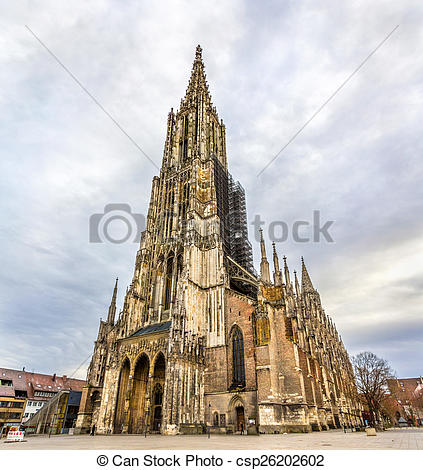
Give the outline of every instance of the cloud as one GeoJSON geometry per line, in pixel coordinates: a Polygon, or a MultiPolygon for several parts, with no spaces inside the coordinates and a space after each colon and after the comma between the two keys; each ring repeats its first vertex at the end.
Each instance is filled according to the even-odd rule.
{"type": "MultiPolygon", "coordinates": [[[[303,254],[327,311],[335,320],[351,353],[369,349],[389,359],[400,375],[421,375],[421,288],[422,176],[420,123],[422,119],[422,33],[419,22],[423,8],[420,2],[267,2],[195,2],[124,2],[101,0],[89,2],[41,2],[37,8],[13,4],[1,17],[0,77],[1,157],[0,239],[2,248],[0,350],[5,366],[71,374],[91,352],[100,316],[105,317],[116,275],[120,280],[119,303],[130,280],[137,247],[133,245],[88,244],[88,219],[111,202],[127,202],[135,212],[147,212],[152,178],[157,171],[24,28],[26,23],[79,79],[158,165],[161,160],[168,110],[176,108],[186,89],[196,44],[201,43],[213,100],[226,124],[230,170],[246,189],[250,221],[256,213],[267,221],[311,220],[313,210],[320,210],[323,218],[334,221],[333,234],[336,243],[298,244],[290,240],[277,248],[287,256],[291,268],[297,267],[303,254]],[[258,179],[256,175],[366,56],[399,23],[398,31],[258,179]]],[[[83,366],[76,375],[84,377],[83,366]]],[[[257,245],[253,242],[257,264],[257,245]]]]}

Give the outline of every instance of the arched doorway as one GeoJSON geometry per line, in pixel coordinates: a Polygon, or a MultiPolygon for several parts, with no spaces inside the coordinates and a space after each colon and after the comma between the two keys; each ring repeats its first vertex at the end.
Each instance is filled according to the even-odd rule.
{"type": "Polygon", "coordinates": [[[156,432],[160,432],[161,428],[162,420],[162,414],[163,398],[165,375],[165,359],[163,354],[159,353],[156,359],[154,367],[153,378],[152,395],[151,399],[152,407],[152,431],[156,432]]]}
{"type": "Polygon", "coordinates": [[[130,407],[130,420],[128,432],[134,434],[142,433],[147,425],[147,417],[145,407],[145,403],[149,370],[149,360],[146,354],[142,354],[137,361],[134,372],[133,379],[132,393],[130,407]]]}
{"type": "Polygon", "coordinates": [[[101,397],[100,392],[97,390],[91,395],[90,400],[90,404],[92,415],[91,426],[96,426],[98,418],[101,401],[101,397]]]}
{"type": "Polygon", "coordinates": [[[129,360],[125,359],[120,372],[117,397],[115,413],[114,429],[114,433],[120,433],[123,431],[125,412],[125,401],[129,378],[130,366],[129,360]]]}
{"type": "Polygon", "coordinates": [[[245,404],[243,400],[240,395],[234,395],[230,401],[228,407],[228,422],[233,432],[240,432],[246,430],[246,419],[245,404]]]}
{"type": "Polygon", "coordinates": [[[239,432],[243,433],[245,430],[245,418],[244,407],[240,405],[235,408],[236,414],[236,430],[239,432]]]}

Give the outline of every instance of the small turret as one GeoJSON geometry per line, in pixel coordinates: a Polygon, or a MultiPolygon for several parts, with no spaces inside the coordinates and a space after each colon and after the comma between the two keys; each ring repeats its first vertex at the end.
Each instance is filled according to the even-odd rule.
{"type": "Polygon", "coordinates": [[[270,283],[270,275],[269,264],[267,260],[266,254],[265,243],[263,237],[263,232],[261,228],[260,231],[260,240],[261,254],[260,273],[262,281],[266,283],[270,283]]]}
{"type": "Polygon", "coordinates": [[[280,286],[283,284],[282,279],[282,274],[280,270],[278,256],[276,250],[275,242],[272,243],[273,249],[273,253],[274,273],[274,282],[276,286],[280,286]]]}
{"type": "Polygon", "coordinates": [[[298,279],[297,274],[297,273],[294,269],[294,279],[296,294],[298,298],[300,297],[301,293],[298,279]]]}
{"type": "Polygon", "coordinates": [[[286,256],[283,257],[284,265],[284,269],[285,283],[287,287],[287,288],[291,287],[290,277],[288,265],[287,267],[287,260],[286,256]]]}

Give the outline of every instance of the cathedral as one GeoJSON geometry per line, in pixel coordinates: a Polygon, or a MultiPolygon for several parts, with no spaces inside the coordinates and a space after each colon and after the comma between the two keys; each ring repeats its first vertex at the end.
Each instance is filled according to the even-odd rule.
{"type": "Polygon", "coordinates": [[[212,102],[203,64],[202,49],[198,45],[186,93],[177,111],[169,111],[161,174],[153,178],[146,225],[136,256],[133,278],[127,289],[122,308],[116,317],[117,279],[106,321],[101,320],[74,433],[86,433],[93,429],[100,434],[123,433],[197,434],[206,432],[252,434],[317,431],[361,424],[361,414],[352,367],[346,350],[332,320],[324,313],[319,293],[314,287],[303,259],[300,279],[289,271],[286,258],[280,263],[274,243],[272,249],[273,270],[271,271],[262,232],[260,243],[261,255],[260,274],[254,270],[251,244],[248,239],[247,222],[244,188],[228,173],[225,126],[212,102]]]}

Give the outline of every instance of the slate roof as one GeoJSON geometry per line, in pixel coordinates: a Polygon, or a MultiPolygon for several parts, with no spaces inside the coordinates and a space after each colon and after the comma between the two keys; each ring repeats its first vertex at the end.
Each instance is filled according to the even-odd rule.
{"type": "Polygon", "coordinates": [[[131,335],[130,338],[141,336],[148,334],[156,333],[170,330],[171,321],[161,323],[157,324],[149,325],[143,328],[142,328],[131,335]]]}

